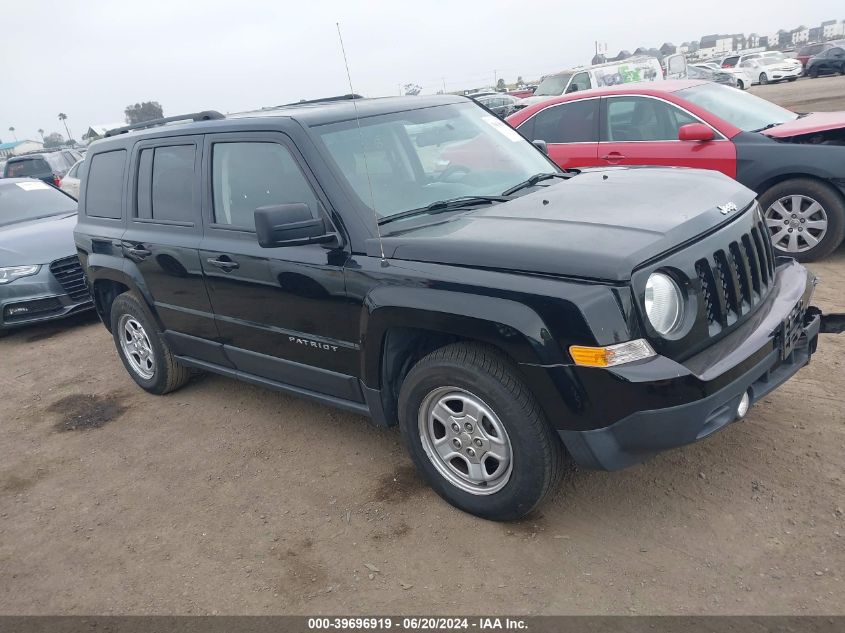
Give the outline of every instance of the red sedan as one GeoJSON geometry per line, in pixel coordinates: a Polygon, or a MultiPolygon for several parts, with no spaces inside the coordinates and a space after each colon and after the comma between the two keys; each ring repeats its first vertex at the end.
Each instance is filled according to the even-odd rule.
{"type": "Polygon", "coordinates": [[[776,249],[804,261],[822,258],[837,248],[845,236],[845,113],[797,114],[745,92],[704,81],[662,81],[583,91],[543,101],[516,112],[505,120],[531,141],[544,140],[550,157],[563,168],[621,165],[665,165],[718,170],[756,191],[776,249]]]}

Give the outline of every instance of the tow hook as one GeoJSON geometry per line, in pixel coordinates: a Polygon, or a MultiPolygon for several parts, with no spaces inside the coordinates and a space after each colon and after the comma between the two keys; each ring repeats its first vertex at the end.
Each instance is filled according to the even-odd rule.
{"type": "Polygon", "coordinates": [[[820,333],[824,333],[839,334],[845,332],[845,314],[821,314],[820,329],[820,333]]]}

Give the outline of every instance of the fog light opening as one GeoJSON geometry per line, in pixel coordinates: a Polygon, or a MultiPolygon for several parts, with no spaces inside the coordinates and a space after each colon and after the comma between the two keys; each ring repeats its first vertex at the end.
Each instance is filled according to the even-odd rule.
{"type": "Polygon", "coordinates": [[[741,399],[737,408],[736,415],[737,419],[743,419],[746,415],[750,407],[750,392],[746,391],[743,395],[741,399]]]}

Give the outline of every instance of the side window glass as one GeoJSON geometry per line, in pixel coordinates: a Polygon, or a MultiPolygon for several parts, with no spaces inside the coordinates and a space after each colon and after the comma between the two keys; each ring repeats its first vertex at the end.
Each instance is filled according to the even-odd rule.
{"type": "Polygon", "coordinates": [[[95,154],[92,158],[89,167],[89,175],[86,185],[86,212],[87,216],[121,219],[121,208],[124,170],[126,159],[126,150],[117,150],[95,154]]]}
{"type": "Polygon", "coordinates": [[[546,108],[533,117],[534,125],[531,140],[542,140],[551,143],[598,142],[596,127],[599,99],[585,99],[546,108]]]}
{"type": "Polygon", "coordinates": [[[607,118],[606,125],[608,141],[615,142],[677,140],[677,129],[674,125],[671,114],[669,105],[661,101],[653,99],[640,97],[615,97],[607,99],[607,118]]]}
{"type": "Polygon", "coordinates": [[[567,90],[567,93],[591,89],[591,81],[588,73],[583,72],[575,75],[572,80],[567,90]]]}
{"type": "Polygon", "coordinates": [[[254,230],[254,213],[257,207],[295,203],[305,203],[310,207],[312,214],[317,215],[319,204],[317,198],[295,160],[287,148],[277,143],[263,142],[222,142],[213,144],[212,154],[213,211],[215,223],[254,230]]]}
{"type": "MultiPolygon", "coordinates": [[[[180,145],[178,146],[164,146],[143,150],[139,167],[139,187],[141,183],[141,177],[147,175],[141,171],[148,159],[142,155],[151,151],[152,156],[149,217],[155,220],[193,222],[195,211],[194,195],[196,146],[192,145],[180,145]]],[[[139,217],[144,217],[148,210],[139,205],[139,217]]],[[[147,203],[139,196],[139,203],[147,203]]]]}
{"type": "Polygon", "coordinates": [[[667,105],[667,113],[669,117],[671,127],[675,132],[674,139],[678,138],[678,130],[684,125],[696,123],[700,123],[700,121],[691,115],[677,107],[667,105]]]}

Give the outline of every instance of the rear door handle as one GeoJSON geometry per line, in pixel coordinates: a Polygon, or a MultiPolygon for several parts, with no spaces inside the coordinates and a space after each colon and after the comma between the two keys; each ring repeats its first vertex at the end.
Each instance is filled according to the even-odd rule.
{"type": "Polygon", "coordinates": [[[207,261],[210,265],[214,266],[226,272],[231,272],[231,271],[239,268],[239,264],[237,262],[233,261],[226,256],[220,256],[216,258],[208,258],[207,261]]]}

